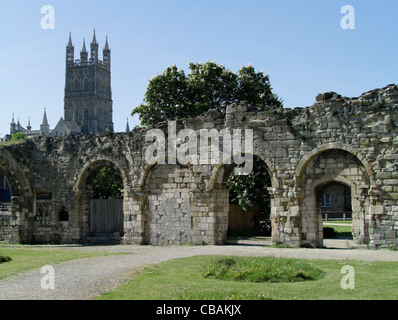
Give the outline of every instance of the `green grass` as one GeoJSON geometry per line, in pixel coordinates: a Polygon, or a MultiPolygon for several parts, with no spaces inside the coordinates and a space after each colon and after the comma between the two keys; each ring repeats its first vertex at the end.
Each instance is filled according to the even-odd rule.
{"type": "Polygon", "coordinates": [[[204,278],[210,278],[218,280],[235,281],[244,281],[260,283],[261,282],[279,283],[286,282],[296,282],[319,279],[323,273],[320,269],[315,268],[306,262],[292,259],[279,259],[270,257],[264,258],[230,257],[222,257],[210,262],[205,268],[202,274],[204,278]]]}
{"type": "Polygon", "coordinates": [[[26,143],[26,140],[16,140],[18,141],[12,140],[10,140],[6,142],[0,142],[0,148],[4,146],[6,146],[4,147],[14,145],[26,143]]]}
{"type": "Polygon", "coordinates": [[[228,280],[218,280],[203,276],[207,266],[214,261],[215,257],[204,256],[173,260],[145,268],[140,272],[129,282],[113,291],[97,298],[101,300],[223,300],[227,299],[250,300],[266,300],[270,299],[281,300],[309,300],[313,299],[320,300],[379,300],[398,299],[398,263],[392,262],[329,261],[325,260],[296,260],[297,263],[306,263],[316,269],[322,270],[323,276],[316,280],[284,283],[265,283],[228,280]],[[344,274],[341,274],[341,268],[346,265],[351,265],[355,270],[355,290],[343,290],[340,284],[344,274]]]}
{"type": "Polygon", "coordinates": [[[77,259],[88,258],[107,255],[111,253],[89,252],[81,252],[69,250],[55,249],[29,248],[28,246],[20,248],[21,247],[16,248],[12,246],[7,246],[3,247],[0,247],[0,256],[12,258],[9,262],[0,263],[0,280],[22,272],[40,268],[46,265],[55,265],[64,262],[77,259]]]}
{"type": "Polygon", "coordinates": [[[333,228],[337,233],[336,239],[344,239],[352,237],[352,222],[350,221],[330,221],[328,222],[324,222],[324,227],[326,227],[333,228]],[[350,224],[350,226],[341,225],[328,225],[328,223],[337,224],[350,224]]]}
{"type": "Polygon", "coordinates": [[[6,256],[0,256],[0,263],[10,262],[12,259],[10,257],[6,256]]]}

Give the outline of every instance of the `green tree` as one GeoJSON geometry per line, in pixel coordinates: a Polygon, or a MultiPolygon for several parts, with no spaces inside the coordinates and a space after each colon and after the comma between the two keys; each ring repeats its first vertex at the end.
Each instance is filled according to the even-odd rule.
{"type": "Polygon", "coordinates": [[[94,198],[99,199],[108,199],[110,198],[117,199],[122,197],[121,191],[123,188],[123,182],[121,178],[120,174],[118,170],[111,167],[103,167],[98,173],[94,179],[93,186],[94,198]]]}
{"type": "MultiPolygon", "coordinates": [[[[189,64],[190,73],[187,75],[175,66],[168,67],[163,73],[150,80],[143,103],[132,111],[132,115],[138,114],[143,125],[153,125],[157,123],[185,118],[195,117],[211,109],[215,109],[224,114],[228,105],[237,102],[246,102],[256,110],[264,110],[278,108],[283,106],[281,99],[272,92],[269,76],[261,72],[256,72],[253,66],[243,66],[236,74],[224,67],[213,62],[189,64]]],[[[246,212],[254,205],[260,205],[265,210],[269,209],[270,199],[266,188],[270,185],[270,178],[258,158],[254,163],[254,171],[248,176],[241,176],[231,175],[228,184],[231,194],[232,203],[239,204],[246,212]]]]}
{"type": "Polygon", "coordinates": [[[246,67],[244,66],[239,72],[239,80],[237,92],[237,101],[245,101],[255,107],[260,109],[264,109],[282,106],[282,102],[278,96],[272,92],[269,76],[270,75],[266,75],[262,72],[256,72],[253,66],[250,65],[246,67]]]}
{"type": "Polygon", "coordinates": [[[226,105],[233,103],[236,99],[236,91],[238,87],[238,76],[229,70],[226,69],[224,65],[218,65],[213,62],[209,62],[205,63],[190,63],[190,69],[191,71],[188,77],[188,91],[189,101],[194,104],[194,112],[193,116],[199,115],[211,109],[215,109],[221,112],[225,112],[226,105]]]}
{"type": "Polygon", "coordinates": [[[271,186],[271,180],[264,163],[260,158],[254,156],[253,163],[253,169],[252,173],[246,176],[241,176],[237,175],[232,172],[227,183],[227,186],[230,191],[230,199],[231,203],[241,206],[244,211],[248,211],[255,205],[259,205],[264,211],[268,211],[270,207],[270,197],[267,188],[271,186]]]}
{"type": "Polygon", "coordinates": [[[223,66],[212,62],[189,64],[190,72],[187,76],[183,70],[179,70],[175,65],[167,68],[163,73],[150,80],[143,103],[132,110],[132,115],[139,114],[142,125],[146,126],[162,122],[197,116],[211,109],[215,109],[223,113],[228,105],[234,102],[247,102],[254,108],[262,110],[281,107],[283,102],[272,91],[268,75],[264,75],[263,72],[256,72],[253,66],[243,66],[238,73],[234,73],[223,66]]]}
{"type": "Polygon", "coordinates": [[[11,140],[12,141],[16,142],[19,141],[26,141],[28,140],[28,136],[25,134],[21,132],[17,133],[16,133],[12,135],[11,140]]]}
{"type": "Polygon", "coordinates": [[[191,106],[188,100],[188,82],[183,70],[178,70],[176,66],[170,66],[162,74],[150,80],[143,103],[133,110],[133,114],[139,114],[142,125],[148,125],[189,116],[191,114],[196,114],[194,110],[191,110],[191,106]]]}

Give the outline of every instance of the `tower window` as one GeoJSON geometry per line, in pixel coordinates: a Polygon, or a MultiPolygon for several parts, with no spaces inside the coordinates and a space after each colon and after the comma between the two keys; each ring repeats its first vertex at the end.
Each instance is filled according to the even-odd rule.
{"type": "Polygon", "coordinates": [[[73,82],[73,91],[79,91],[79,84],[77,79],[76,78],[73,82]]]}
{"type": "Polygon", "coordinates": [[[85,79],[84,80],[84,91],[88,91],[89,89],[89,82],[87,78],[85,79]]]}

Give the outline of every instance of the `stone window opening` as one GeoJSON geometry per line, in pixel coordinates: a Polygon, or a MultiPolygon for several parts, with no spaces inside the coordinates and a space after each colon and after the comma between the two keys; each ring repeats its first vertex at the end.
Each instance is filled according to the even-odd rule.
{"type": "Polygon", "coordinates": [[[58,220],[61,222],[68,222],[69,220],[69,214],[65,207],[66,206],[62,206],[59,211],[58,214],[58,220]]]}

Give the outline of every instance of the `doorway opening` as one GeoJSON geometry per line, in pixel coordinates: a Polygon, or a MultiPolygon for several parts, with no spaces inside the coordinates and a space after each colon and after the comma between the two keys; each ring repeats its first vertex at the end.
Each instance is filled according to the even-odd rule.
{"type": "Polygon", "coordinates": [[[345,184],[333,181],[318,189],[317,193],[318,207],[322,217],[323,231],[323,239],[330,239],[353,240],[352,227],[353,219],[351,191],[351,188],[345,184]]]}
{"type": "Polygon", "coordinates": [[[121,173],[116,167],[109,163],[98,162],[88,170],[84,191],[86,194],[86,202],[87,214],[89,222],[89,232],[86,240],[90,243],[106,243],[120,243],[124,233],[123,193],[123,182],[121,173]]]}
{"type": "Polygon", "coordinates": [[[235,166],[233,164],[225,168],[224,179],[226,186],[229,191],[229,203],[228,226],[227,236],[229,240],[238,238],[271,237],[272,233],[271,212],[271,199],[268,190],[271,185],[271,179],[269,169],[265,163],[261,158],[253,156],[253,172],[247,176],[243,176],[235,175],[234,170],[235,166]]]}

